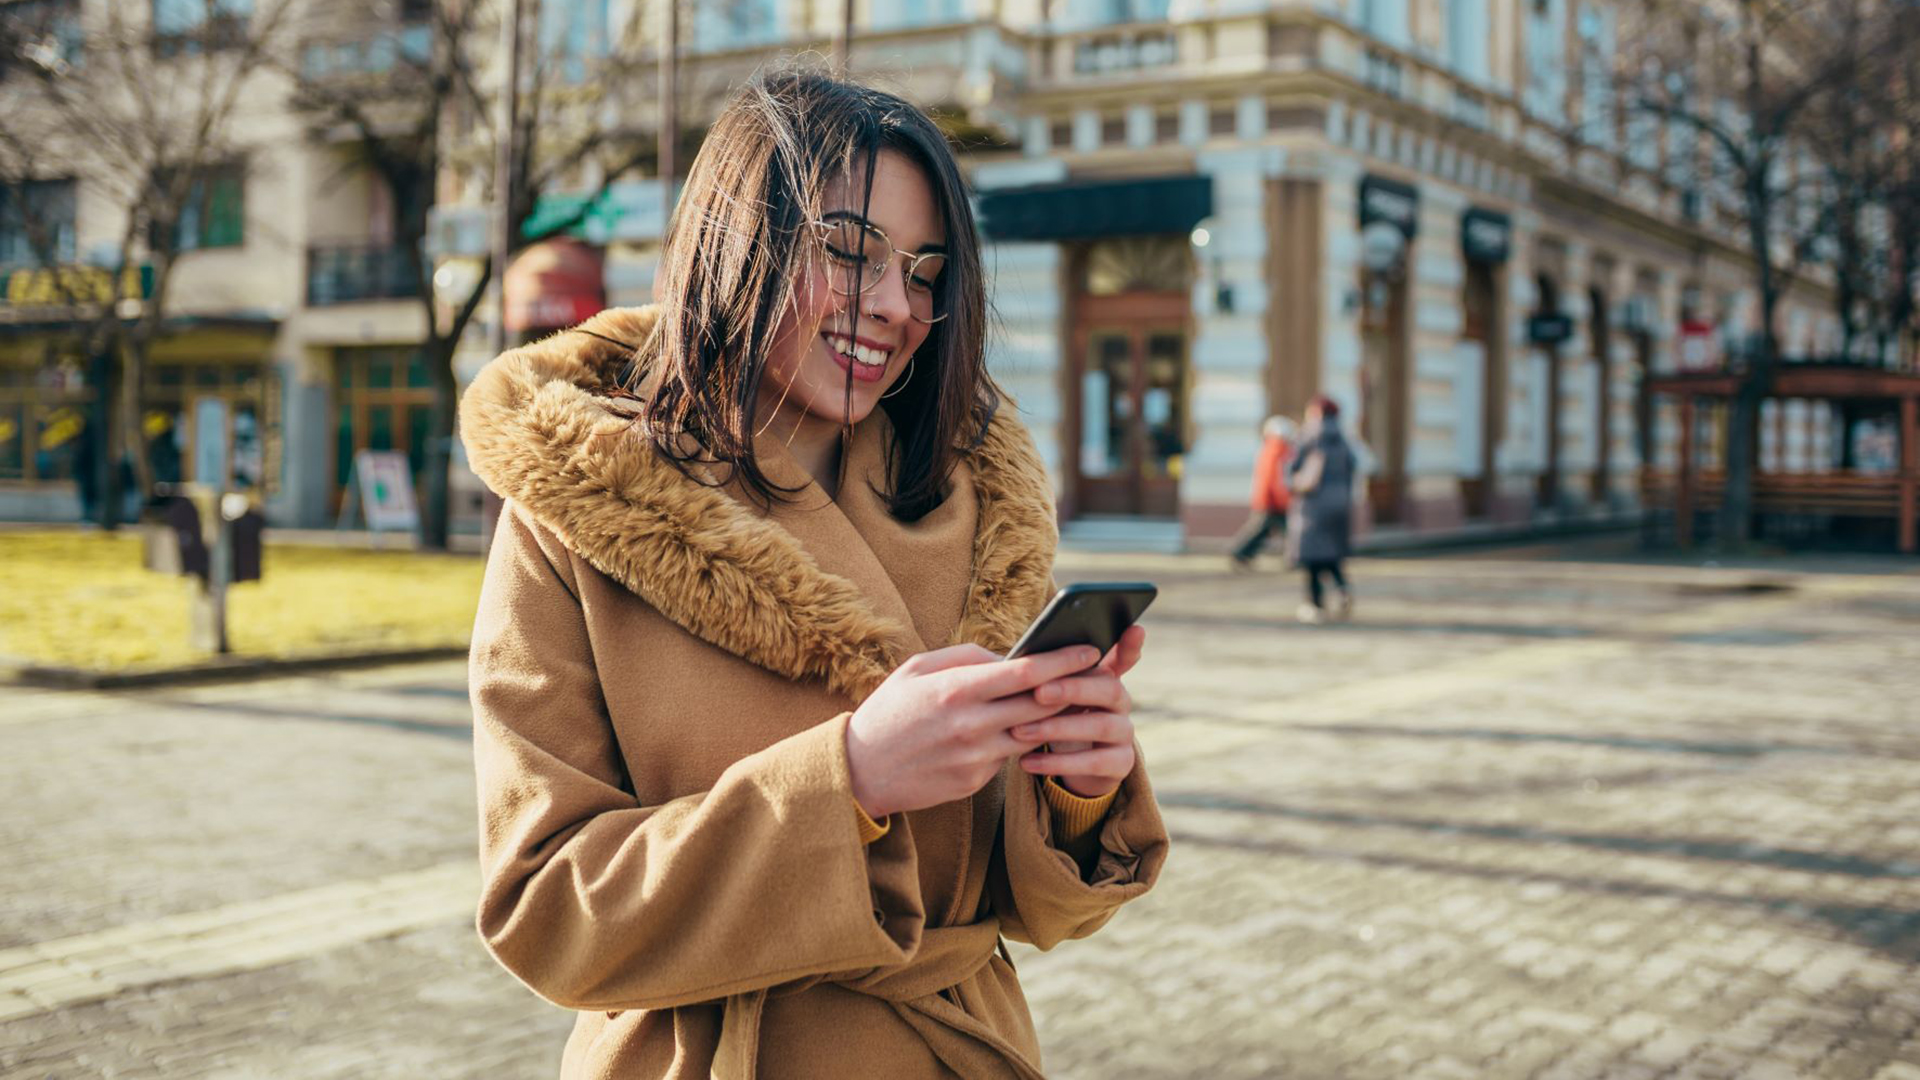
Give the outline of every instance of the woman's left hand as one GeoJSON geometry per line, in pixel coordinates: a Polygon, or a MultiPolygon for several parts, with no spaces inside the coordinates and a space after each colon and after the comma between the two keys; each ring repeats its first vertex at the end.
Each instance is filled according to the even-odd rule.
{"type": "Polygon", "coordinates": [[[1114,791],[1135,766],[1131,700],[1119,680],[1138,663],[1144,647],[1145,629],[1136,625],[1127,630],[1111,652],[1084,675],[1060,681],[1086,680],[1081,693],[1071,693],[1055,684],[1043,687],[1035,695],[1040,704],[1050,704],[1045,694],[1060,689],[1060,700],[1074,699],[1075,705],[1056,715],[1010,729],[1015,738],[1047,745],[1020,756],[1021,766],[1033,774],[1054,776],[1073,794],[1093,799],[1114,791]]]}

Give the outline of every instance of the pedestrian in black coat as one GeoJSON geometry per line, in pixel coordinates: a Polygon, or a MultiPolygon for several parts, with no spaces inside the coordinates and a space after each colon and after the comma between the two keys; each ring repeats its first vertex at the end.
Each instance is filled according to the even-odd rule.
{"type": "Polygon", "coordinates": [[[1321,578],[1329,578],[1337,591],[1335,614],[1342,619],[1350,615],[1354,601],[1342,564],[1350,554],[1353,493],[1358,471],[1357,456],[1339,428],[1339,406],[1331,399],[1321,394],[1309,405],[1301,443],[1288,467],[1288,483],[1293,496],[1290,505],[1288,538],[1290,559],[1306,572],[1307,601],[1298,609],[1301,622],[1318,623],[1327,615],[1321,578]]]}

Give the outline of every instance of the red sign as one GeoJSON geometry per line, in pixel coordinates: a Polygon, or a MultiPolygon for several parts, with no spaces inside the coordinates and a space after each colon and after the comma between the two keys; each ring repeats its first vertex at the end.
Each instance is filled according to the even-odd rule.
{"type": "Polygon", "coordinates": [[[605,308],[604,261],[599,250],[572,238],[561,237],[535,243],[513,260],[504,278],[506,327],[511,332],[554,330],[573,326],[605,308]]]}
{"type": "Polygon", "coordinates": [[[1680,371],[1704,371],[1719,370],[1722,366],[1722,357],[1715,325],[1711,322],[1700,320],[1683,320],[1680,326],[1678,345],[1678,366],[1680,371]]]}

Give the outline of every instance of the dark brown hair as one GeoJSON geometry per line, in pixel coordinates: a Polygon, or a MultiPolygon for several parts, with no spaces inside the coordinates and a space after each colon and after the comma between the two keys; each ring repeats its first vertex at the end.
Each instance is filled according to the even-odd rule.
{"type": "Polygon", "coordinates": [[[693,165],[665,241],[661,319],[637,366],[663,373],[640,418],[657,450],[684,472],[692,461],[724,463],[768,503],[793,493],[769,481],[755,458],[752,441],[763,373],[782,313],[794,302],[796,272],[818,241],[810,223],[822,216],[824,192],[839,177],[859,181],[864,215],[879,151],[898,151],[924,172],[943,220],[949,257],[939,283],[948,317],[934,324],[914,357],[918,361],[880,404],[892,422],[896,439],[889,452],[893,489],[883,493],[896,517],[913,520],[939,504],[958,454],[981,438],[998,399],[984,363],[985,303],[978,235],[964,182],[944,135],[925,113],[900,97],[805,68],[764,75],[735,95],[711,128],[693,165]]]}

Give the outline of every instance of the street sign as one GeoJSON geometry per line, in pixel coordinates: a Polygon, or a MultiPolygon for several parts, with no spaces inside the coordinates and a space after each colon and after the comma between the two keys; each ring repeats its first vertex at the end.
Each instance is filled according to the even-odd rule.
{"type": "Polygon", "coordinates": [[[412,482],[410,465],[405,454],[398,451],[361,450],[356,455],[354,464],[363,514],[369,530],[413,532],[419,529],[419,514],[412,482]]]}

